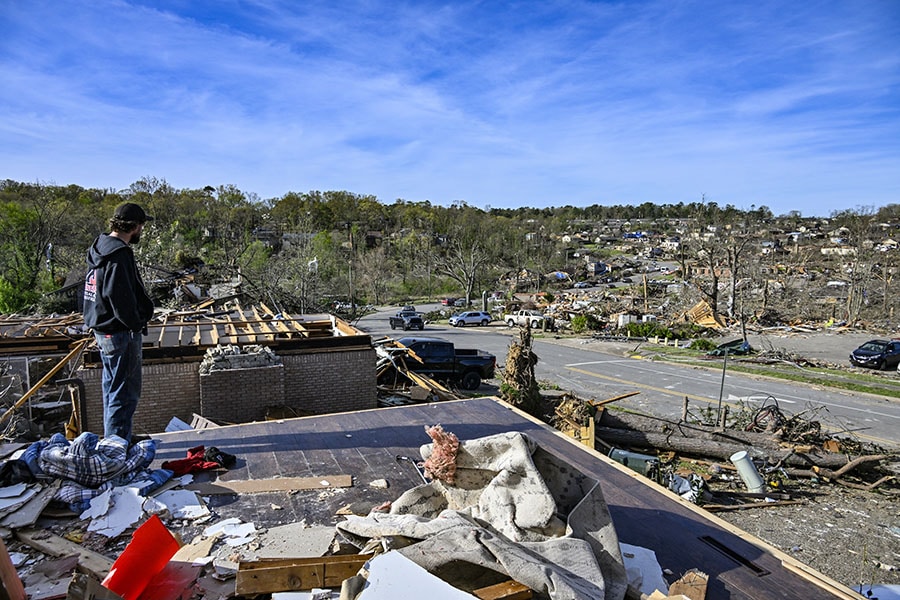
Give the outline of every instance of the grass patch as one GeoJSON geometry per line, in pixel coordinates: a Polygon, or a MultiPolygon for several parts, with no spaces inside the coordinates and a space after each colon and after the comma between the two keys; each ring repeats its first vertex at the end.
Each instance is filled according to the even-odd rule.
{"type": "MultiPolygon", "coordinates": [[[[742,362],[740,358],[735,357],[729,361],[726,370],[732,372],[763,376],[793,382],[817,385],[824,387],[896,398],[900,398],[900,381],[890,380],[882,377],[826,368],[815,367],[813,371],[809,369],[783,364],[764,365],[742,362]]],[[[641,345],[639,350],[647,354],[649,359],[668,360],[684,364],[722,370],[722,359],[705,360],[694,350],[653,344],[641,345]]]]}

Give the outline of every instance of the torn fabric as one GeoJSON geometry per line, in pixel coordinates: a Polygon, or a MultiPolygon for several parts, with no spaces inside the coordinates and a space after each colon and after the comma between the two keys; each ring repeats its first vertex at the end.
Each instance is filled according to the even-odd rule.
{"type": "MultiPolygon", "coordinates": [[[[406,491],[392,505],[390,514],[372,513],[368,516],[351,518],[336,527],[352,542],[387,536],[403,536],[421,541],[398,550],[421,566],[445,578],[458,575],[463,582],[477,580],[479,572],[492,571],[503,574],[552,599],[622,600],[627,586],[618,540],[598,483],[566,466],[523,434],[512,432],[460,443],[455,486],[436,481],[406,491]]],[[[420,449],[424,460],[429,457],[434,447],[428,444],[420,449]]]]}

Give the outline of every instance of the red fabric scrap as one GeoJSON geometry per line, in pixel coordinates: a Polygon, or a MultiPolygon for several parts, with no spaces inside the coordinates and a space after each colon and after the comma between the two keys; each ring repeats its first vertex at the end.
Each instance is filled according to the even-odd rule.
{"type": "Polygon", "coordinates": [[[198,472],[206,470],[215,469],[220,467],[219,463],[205,460],[205,447],[201,445],[187,450],[187,458],[163,462],[162,468],[173,471],[175,476],[198,472]]]}

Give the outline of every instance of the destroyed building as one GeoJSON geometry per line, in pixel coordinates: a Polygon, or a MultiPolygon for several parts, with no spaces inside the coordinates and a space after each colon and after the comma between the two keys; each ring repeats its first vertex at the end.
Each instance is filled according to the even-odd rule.
{"type": "MultiPolygon", "coordinates": [[[[151,495],[132,511],[138,519],[109,537],[119,551],[134,527],[169,527],[187,542],[181,549],[169,542],[143,550],[161,567],[146,578],[181,586],[175,596],[217,598],[340,586],[365,564],[372,587],[381,576],[403,591],[387,597],[426,597],[450,582],[472,598],[639,598],[655,589],[696,600],[726,598],[767,599],[854,598],[852,591],[759,539],[737,529],[591,448],[496,398],[474,398],[375,410],[374,353],[370,339],[338,319],[296,319],[243,312],[195,321],[184,314],[149,331],[145,363],[145,376],[145,386],[155,379],[161,403],[174,379],[195,392],[182,396],[179,410],[222,408],[222,404],[204,405],[204,393],[230,398],[229,404],[261,412],[267,402],[310,412],[305,418],[264,420],[196,430],[153,432],[159,446],[152,465],[158,467],[194,457],[199,444],[229,452],[236,460],[231,466],[216,465],[188,480],[168,483],[199,498],[186,511],[170,506],[150,516],[147,499],[164,506],[161,495],[151,495]],[[432,434],[437,423],[458,440],[463,452],[442,457],[460,471],[460,480],[441,478],[434,462],[440,445],[432,434]],[[445,503],[456,512],[453,523],[466,533],[460,540],[420,532],[440,528],[445,503]],[[332,538],[348,537],[377,553],[335,551],[332,538]],[[636,563],[642,551],[655,556],[658,566],[636,563]],[[272,535],[292,525],[287,547],[272,535]],[[426,572],[411,588],[413,567],[426,572]],[[382,570],[377,565],[385,556],[395,560],[382,570]],[[310,539],[324,534],[325,543],[311,544],[310,539]],[[241,345],[244,351],[228,352],[230,345],[241,345]]],[[[113,560],[66,538],[47,521],[44,532],[26,525],[15,527],[15,539],[55,556],[77,555],[79,568],[98,581],[116,571],[113,560]]],[[[62,353],[68,348],[49,327],[43,336],[17,337],[15,342],[62,353]]],[[[86,425],[92,423],[91,385],[85,383],[86,425]]],[[[79,374],[89,380],[92,360],[88,352],[79,374]]],[[[99,508],[81,520],[101,521],[109,516],[99,508]]]]}
{"type": "MultiPolygon", "coordinates": [[[[255,308],[249,310],[178,312],[160,315],[149,324],[143,345],[143,396],[134,417],[135,432],[149,433],[163,431],[173,416],[190,423],[194,414],[222,423],[237,423],[262,419],[273,412],[282,416],[318,414],[372,408],[376,407],[375,356],[370,337],[332,314],[292,316],[255,308]],[[200,369],[205,361],[214,361],[214,355],[229,347],[242,348],[243,364],[233,363],[230,368],[200,369]],[[246,355],[247,347],[264,348],[275,360],[262,363],[246,355]]],[[[80,331],[80,315],[65,318],[7,319],[0,326],[0,351],[3,355],[56,352],[64,354],[73,340],[85,337],[80,331]]],[[[101,363],[98,349],[89,343],[73,376],[80,384],[78,407],[83,430],[102,431],[101,363]]]]}

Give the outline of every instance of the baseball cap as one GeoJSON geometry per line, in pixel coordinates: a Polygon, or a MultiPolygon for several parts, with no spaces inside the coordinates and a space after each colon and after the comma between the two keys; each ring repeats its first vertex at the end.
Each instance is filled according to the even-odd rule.
{"type": "Polygon", "coordinates": [[[138,223],[142,223],[153,220],[153,217],[146,214],[142,207],[134,203],[125,202],[118,205],[115,210],[114,217],[121,220],[138,223]]]}

